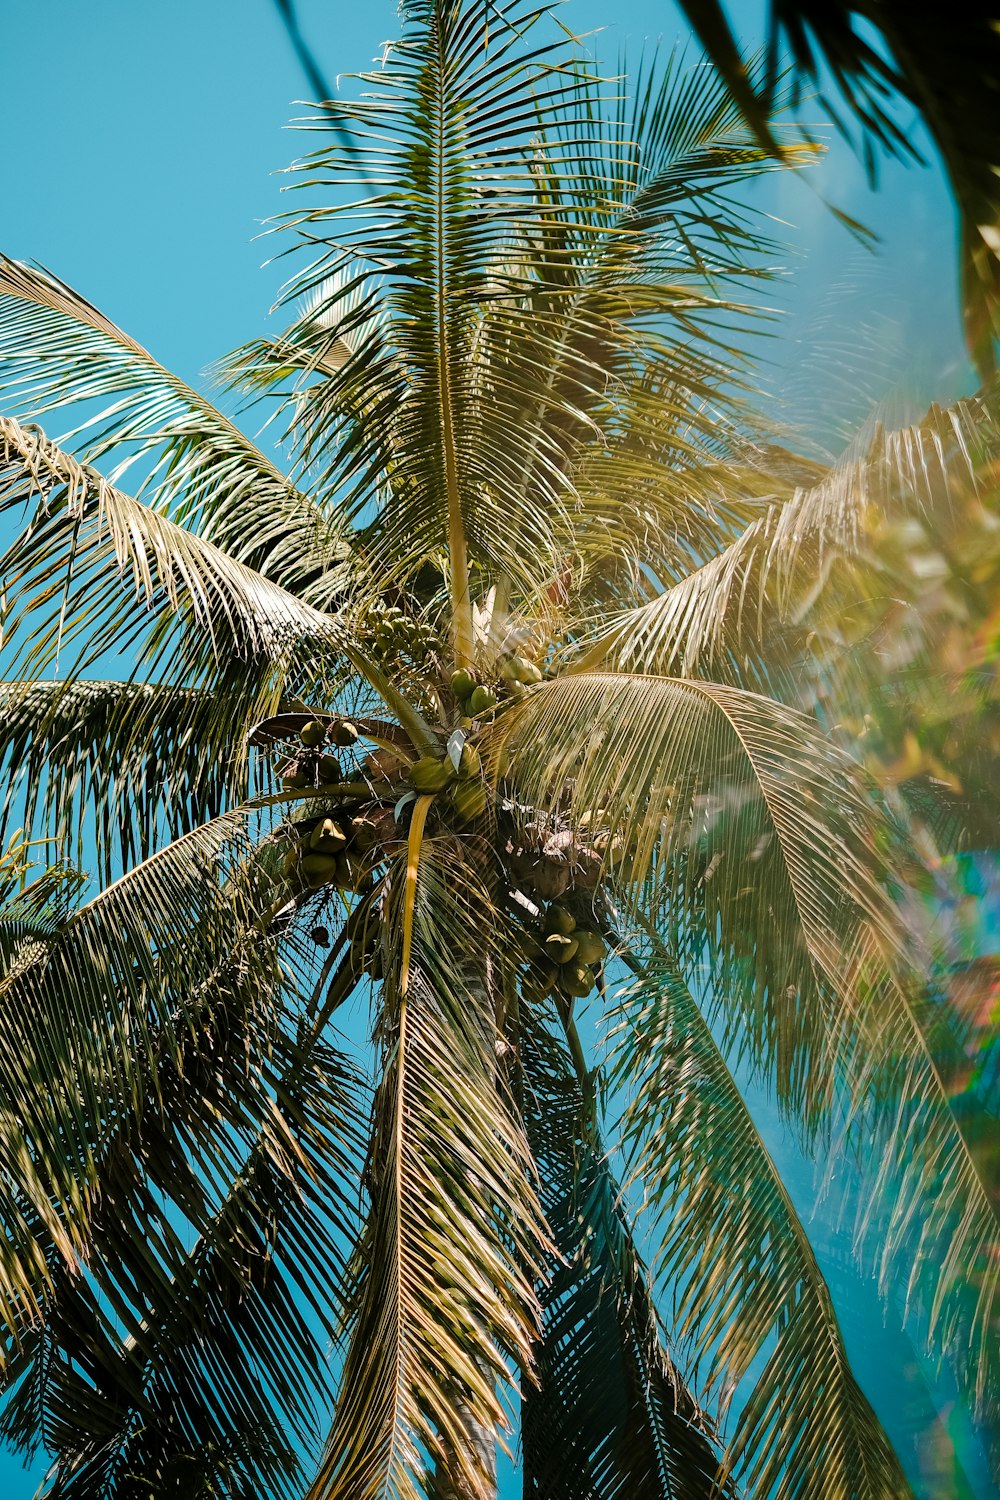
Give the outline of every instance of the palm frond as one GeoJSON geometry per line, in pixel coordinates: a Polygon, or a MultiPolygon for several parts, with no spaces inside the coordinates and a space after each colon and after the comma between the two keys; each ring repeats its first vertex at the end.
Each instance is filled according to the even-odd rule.
{"type": "Polygon", "coordinates": [[[851,1371],[831,1298],[804,1229],[698,1004],[655,938],[647,964],[632,960],[639,982],[618,997],[615,1081],[630,1096],[622,1123],[637,1186],[654,1233],[656,1282],[671,1306],[677,1336],[705,1366],[705,1385],[726,1407],[736,1392],[742,1401],[725,1463],[751,1494],[778,1500],[801,1500],[818,1493],[833,1500],[896,1500],[912,1494],[892,1447],[851,1371]],[[744,1377],[754,1380],[745,1402],[739,1386],[744,1377]]]}
{"type": "Polygon", "coordinates": [[[537,1382],[524,1391],[521,1422],[525,1496],[546,1500],[602,1500],[613,1495],[636,1500],[707,1500],[732,1493],[728,1486],[716,1487],[719,1464],[707,1418],[699,1409],[667,1352],[647,1281],[593,1116],[594,1105],[556,1040],[541,1024],[525,1023],[522,1048],[526,1125],[541,1183],[542,1205],[553,1240],[553,1254],[541,1286],[542,1338],[536,1351],[537,1382]]]}
{"type": "Polygon", "coordinates": [[[323,1500],[425,1497],[446,1479],[455,1493],[484,1498],[490,1494],[489,1454],[497,1427],[509,1426],[501,1393],[511,1382],[509,1363],[530,1372],[537,1317],[531,1283],[542,1236],[539,1211],[529,1177],[530,1155],[499,1068],[495,1014],[497,966],[504,962],[496,913],[473,863],[474,854],[442,835],[426,837],[421,848],[406,991],[400,983],[405,865],[396,865],[383,940],[386,967],[379,1035],[383,1062],[376,1103],[368,1179],[369,1220],[358,1250],[355,1307],[336,1417],[326,1459],[310,1493],[323,1500]]]}
{"type": "Polygon", "coordinates": [[[84,405],[85,418],[71,435],[72,446],[85,463],[113,462],[110,478],[116,484],[130,468],[142,476],[142,491],[155,489],[155,506],[282,586],[298,592],[309,582],[330,602],[350,586],[350,539],[223,413],[161,366],[150,354],[77,293],[49,273],[0,257],[0,375],[9,401],[37,422],[54,412],[84,405]],[[110,398],[112,403],[93,415],[92,404],[110,398]]]}
{"type": "Polygon", "coordinates": [[[618,669],[719,677],[758,691],[790,683],[801,694],[812,629],[824,614],[831,616],[853,596],[858,580],[850,564],[863,560],[872,521],[922,515],[932,509],[947,509],[950,489],[976,482],[976,475],[987,472],[998,442],[996,389],[944,410],[935,406],[920,424],[888,433],[877,430],[864,455],[849,460],[815,483],[776,501],[727,548],[644,605],[623,613],[597,643],[584,649],[579,665],[606,663],[618,669]]]}

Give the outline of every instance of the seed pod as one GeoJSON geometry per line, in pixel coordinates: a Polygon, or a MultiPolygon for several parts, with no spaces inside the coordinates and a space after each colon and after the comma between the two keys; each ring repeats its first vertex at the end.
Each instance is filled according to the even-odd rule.
{"type": "Polygon", "coordinates": [[[559,970],[558,977],[559,986],[565,994],[574,998],[584,998],[590,994],[594,986],[594,978],[592,970],[587,966],[575,962],[566,965],[559,970]]]}
{"type": "Polygon", "coordinates": [[[312,850],[326,854],[337,854],[347,845],[347,836],[341,826],[332,818],[326,817],[319,822],[313,830],[309,842],[312,850]]]}
{"type": "Polygon", "coordinates": [[[588,929],[578,928],[573,932],[578,944],[576,957],[582,965],[594,965],[602,962],[606,954],[606,944],[600,935],[588,929]]]}
{"type": "Polygon", "coordinates": [[[559,932],[548,934],[545,940],[545,946],[546,952],[550,959],[560,965],[568,963],[576,957],[578,945],[576,936],[569,936],[559,932]]]}
{"type": "Polygon", "coordinates": [[[304,725],[300,732],[300,739],[303,745],[310,748],[314,748],[322,744],[326,737],[326,726],[318,720],[311,720],[304,725]]]}
{"type": "Polygon", "coordinates": [[[467,707],[470,715],[475,716],[490,709],[496,707],[497,701],[495,694],[484,686],[477,686],[469,697],[467,707]]]}
{"type": "Polygon", "coordinates": [[[340,720],[334,727],[332,737],[335,745],[342,748],[350,748],[358,742],[359,732],[356,726],[350,720],[340,720]]]}
{"type": "Polygon", "coordinates": [[[480,780],[455,783],[451,790],[451,796],[456,812],[462,821],[471,821],[485,814],[488,801],[487,791],[484,783],[480,780]]]}
{"type": "Polygon", "coordinates": [[[429,756],[423,756],[415,763],[410,772],[410,779],[414,788],[420,793],[436,793],[444,790],[454,778],[454,769],[449,760],[438,760],[429,756]]]}
{"type": "Polygon", "coordinates": [[[572,913],[564,906],[554,901],[548,908],[545,915],[545,928],[547,932],[552,933],[570,934],[576,930],[576,920],[572,913]]]}
{"type": "Polygon", "coordinates": [[[461,702],[469,698],[476,687],[475,678],[465,669],[459,669],[451,674],[450,684],[455,697],[461,702]]]}

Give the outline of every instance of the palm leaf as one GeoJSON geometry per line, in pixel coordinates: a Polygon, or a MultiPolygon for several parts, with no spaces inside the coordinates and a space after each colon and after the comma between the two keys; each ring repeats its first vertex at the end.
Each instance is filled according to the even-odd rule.
{"type": "Polygon", "coordinates": [[[538,1208],[528,1177],[529,1153],[498,1069],[489,954],[502,961],[496,915],[468,856],[444,836],[425,838],[421,846],[406,991],[401,984],[404,866],[396,865],[385,934],[386,972],[380,1028],[382,1075],[377,1095],[368,1181],[370,1205],[366,1230],[358,1248],[355,1305],[338,1409],[327,1455],[311,1493],[321,1498],[427,1497],[438,1483],[470,1497],[489,1495],[491,1435],[508,1423],[498,1388],[510,1386],[509,1361],[529,1371],[536,1316],[530,1280],[541,1234],[538,1208]]]}
{"type": "Polygon", "coordinates": [[[677,1334],[707,1366],[706,1382],[727,1406],[744,1377],[753,1379],[726,1453],[727,1466],[752,1494],[784,1500],[821,1493],[832,1500],[897,1500],[912,1493],[888,1440],[850,1368],[830,1295],[803,1227],[699,1007],[662,948],[652,937],[648,964],[631,960],[640,980],[618,998],[616,1083],[631,1095],[622,1122],[634,1172],[654,1234],[656,1282],[673,1306],[677,1334]],[[762,1370],[753,1363],[766,1355],[762,1370]]]}
{"type": "Polygon", "coordinates": [[[527,1023],[522,1048],[527,1127],[541,1184],[542,1204],[553,1240],[553,1255],[540,1289],[543,1335],[536,1352],[537,1382],[526,1389],[521,1406],[525,1496],[556,1500],[606,1500],[613,1495],[643,1500],[704,1500],[731,1492],[715,1487],[719,1466],[707,1423],[666,1352],[657,1316],[614,1178],[592,1118],[593,1100],[572,1070],[564,1050],[541,1026],[527,1023]]]}
{"type": "Polygon", "coordinates": [[[268,578],[296,592],[321,577],[326,599],[332,599],[350,583],[350,547],[346,536],[221,411],[164,368],[150,354],[77,293],[49,273],[0,257],[0,378],[20,409],[30,411],[33,421],[84,402],[87,416],[71,437],[84,462],[114,461],[111,479],[117,483],[130,467],[143,474],[143,490],[155,486],[155,505],[268,578]],[[111,405],[92,415],[92,402],[113,398],[111,405]]]}

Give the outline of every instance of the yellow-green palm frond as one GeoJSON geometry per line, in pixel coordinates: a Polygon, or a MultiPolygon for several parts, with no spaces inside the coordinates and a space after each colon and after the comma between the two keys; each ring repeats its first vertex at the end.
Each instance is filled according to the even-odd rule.
{"type": "Polygon", "coordinates": [[[507,961],[502,920],[476,867],[477,851],[445,835],[427,835],[419,852],[409,945],[404,969],[405,863],[393,865],[383,937],[385,970],[379,1038],[382,1060],[367,1177],[368,1221],[357,1251],[353,1317],[335,1421],[326,1458],[310,1493],[320,1500],[424,1497],[435,1493],[428,1465],[463,1495],[489,1496],[488,1453],[498,1428],[509,1427],[504,1398],[514,1365],[529,1373],[538,1315],[531,1280],[544,1238],[539,1209],[529,1174],[530,1154],[507,1084],[495,1013],[505,991],[502,977],[507,961]]]}
{"type": "Polygon", "coordinates": [[[321,576],[329,593],[343,593],[351,582],[349,538],[227,416],[163,367],[147,351],[77,293],[49,273],[0,257],[0,375],[8,401],[37,422],[55,412],[85,413],[69,440],[83,463],[111,464],[110,478],[117,483],[130,468],[140,476],[143,494],[151,491],[156,510],[168,514],[274,581],[297,592],[321,576]],[[94,403],[111,401],[95,414],[94,403]]]}
{"type": "Polygon", "coordinates": [[[946,410],[934,407],[920,424],[894,431],[876,430],[863,456],[849,459],[816,482],[777,500],[724,550],[642,606],[622,614],[596,644],[584,648],[583,663],[605,662],[616,669],[722,677],[738,685],[759,689],[792,681],[802,693],[811,632],[822,619],[853,602],[858,584],[853,565],[863,564],[872,528],[891,518],[919,517],[934,507],[948,507],[948,490],[987,478],[997,447],[998,392],[992,390],[946,410]]]}
{"type": "Polygon", "coordinates": [[[851,1371],[832,1300],[804,1228],[699,1005],[658,941],[640,938],[648,962],[632,960],[638,981],[616,997],[616,1082],[628,1099],[622,1125],[638,1191],[651,1227],[657,1288],[671,1302],[677,1340],[695,1359],[707,1393],[727,1408],[735,1393],[741,1402],[726,1453],[726,1469],[752,1494],[795,1500],[820,1493],[831,1500],[899,1500],[912,1494],[892,1447],[851,1371]],[[753,1383],[744,1400],[743,1379],[753,1383]]]}

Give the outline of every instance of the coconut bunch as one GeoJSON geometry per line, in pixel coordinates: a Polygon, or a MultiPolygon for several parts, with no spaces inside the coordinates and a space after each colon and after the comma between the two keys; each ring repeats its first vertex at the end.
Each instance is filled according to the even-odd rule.
{"type": "Polygon", "coordinates": [[[521,934],[521,947],[525,962],[523,982],[536,999],[555,992],[567,1001],[588,996],[598,983],[602,966],[607,954],[607,946],[599,932],[586,924],[584,912],[575,910],[572,903],[553,901],[538,911],[538,921],[524,923],[521,934]]]}
{"type": "Polygon", "coordinates": [[[372,872],[383,856],[379,843],[379,830],[376,820],[367,812],[352,813],[347,807],[337,808],[336,814],[298,820],[287,826],[288,845],[284,858],[284,870],[297,889],[317,890],[328,884],[344,890],[360,892],[370,888],[372,872]]]}
{"type": "Polygon", "coordinates": [[[375,655],[383,660],[397,661],[402,658],[418,668],[440,644],[438,631],[426,618],[407,614],[401,607],[379,599],[367,607],[366,614],[371,633],[371,642],[375,655]]]}
{"type": "Polygon", "coordinates": [[[495,709],[502,698],[520,698],[531,688],[544,680],[544,674],[538,666],[523,656],[513,655],[505,658],[501,664],[501,680],[490,683],[478,681],[475,675],[467,669],[459,669],[451,674],[450,685],[459,713],[470,721],[495,709]]]}
{"type": "Polygon", "coordinates": [[[340,758],[326,747],[352,748],[358,744],[359,732],[355,724],[347,719],[332,717],[327,720],[312,719],[305,724],[299,734],[299,747],[280,769],[283,788],[287,791],[325,791],[339,785],[343,779],[343,769],[340,758]]]}

